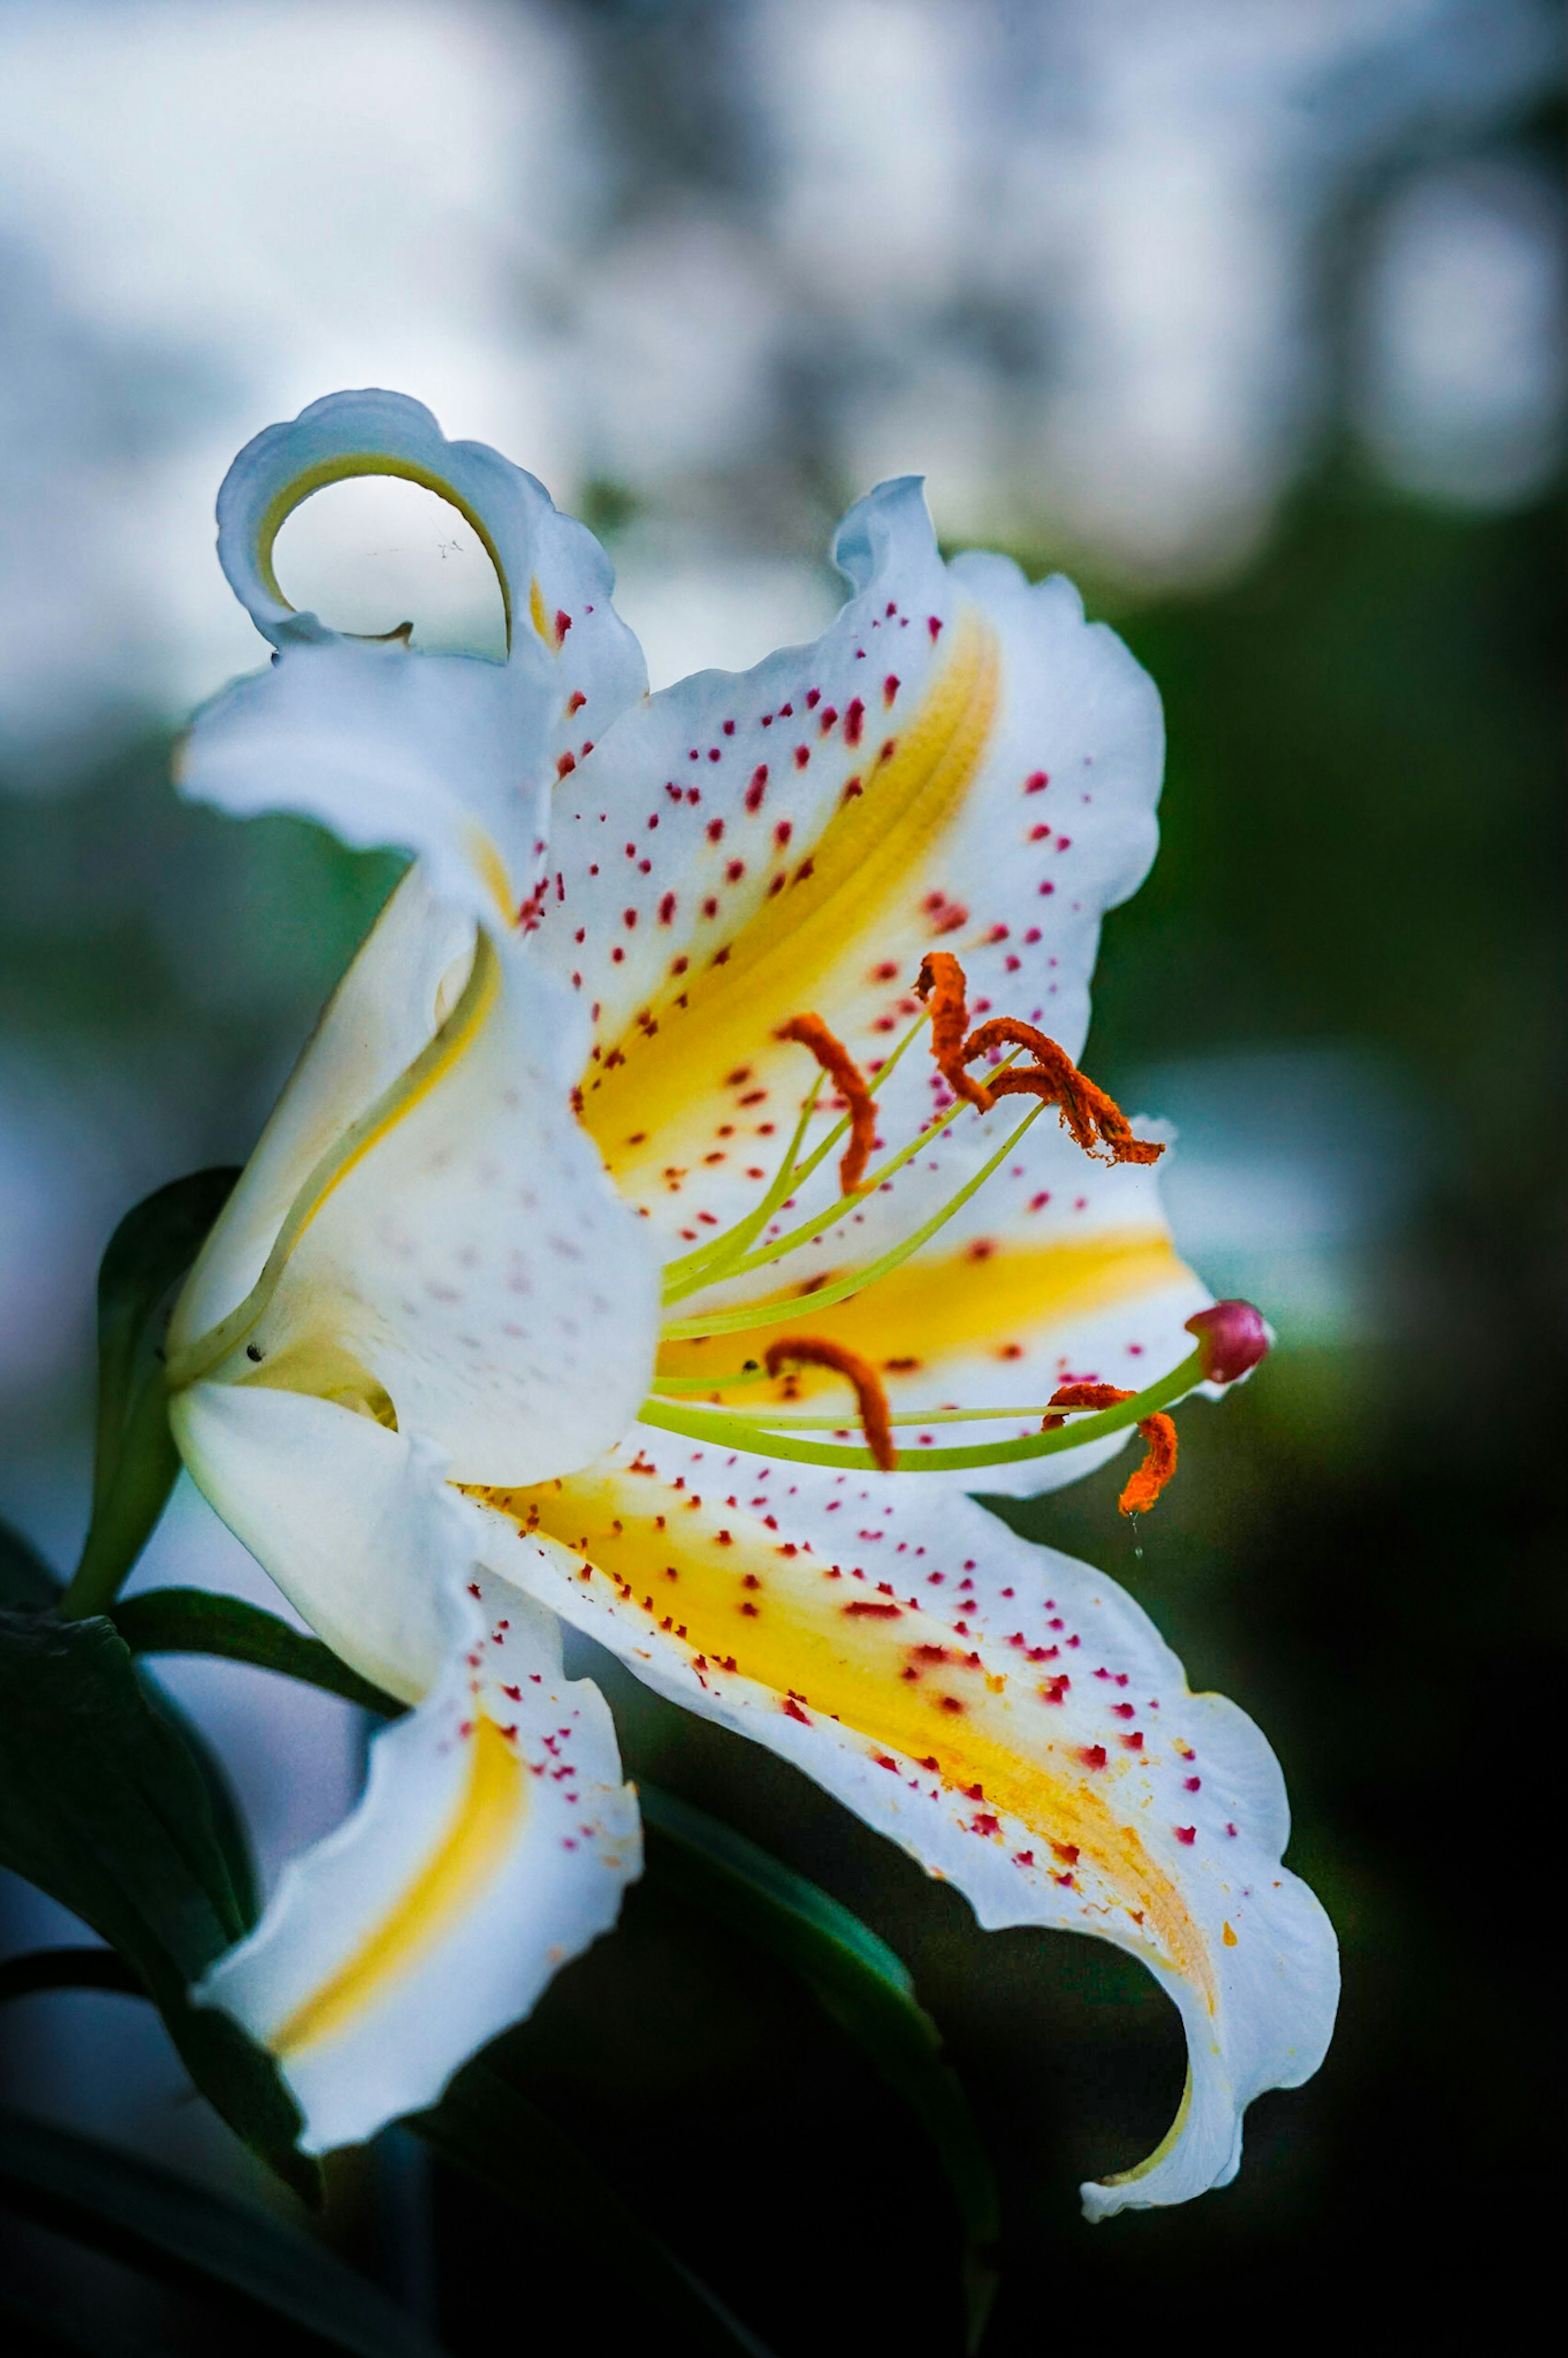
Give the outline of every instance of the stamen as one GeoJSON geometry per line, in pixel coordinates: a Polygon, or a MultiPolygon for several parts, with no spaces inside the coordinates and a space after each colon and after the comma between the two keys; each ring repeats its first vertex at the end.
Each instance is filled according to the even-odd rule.
{"type": "MultiPolygon", "coordinates": [[[[994,1444],[970,1443],[957,1448],[935,1447],[900,1456],[901,1472],[949,1473],[1024,1462],[1095,1444],[1176,1403],[1205,1380],[1200,1352],[1196,1351],[1141,1392],[1118,1401],[1060,1431],[1045,1430],[994,1444]]],[[[874,1467],[878,1462],[870,1449],[826,1444],[800,1427],[817,1426],[818,1419],[785,1419],[765,1412],[753,1415],[650,1396],[640,1408],[640,1421],[657,1429],[681,1433],[706,1445],[852,1471],[874,1467]]],[[[1019,1417],[1039,1413],[1033,1409],[994,1412],[1019,1417]]]]}
{"type": "Polygon", "coordinates": [[[806,1045],[846,1101],[850,1123],[849,1135],[839,1166],[840,1188],[847,1196],[860,1186],[874,1141],[875,1110],[867,1085],[856,1063],[818,1015],[805,1012],[781,1027],[776,1037],[806,1045]]]}
{"type": "Polygon", "coordinates": [[[936,951],[925,955],[914,987],[919,999],[931,1001],[932,1028],[931,1051],[939,1072],[956,1094],[983,1111],[993,1102],[992,1094],[965,1071],[964,1044],[968,1026],[966,976],[958,959],[951,954],[936,951]]]}
{"type": "Polygon", "coordinates": [[[1157,1413],[1141,1421],[1137,1429],[1148,1446],[1143,1462],[1128,1481],[1119,1498],[1119,1511],[1125,1516],[1134,1516],[1152,1507],[1177,1467],[1177,1433],[1173,1421],[1168,1414],[1157,1413]]]}
{"type": "Polygon", "coordinates": [[[1057,1106],[1062,1121],[1085,1153],[1113,1163],[1152,1164],[1164,1153],[1163,1143],[1137,1139],[1116,1102],[1076,1067],[1059,1044],[1030,1024],[1010,1017],[997,1017],[983,1023],[964,1041],[960,1054],[966,1065],[1007,1044],[1025,1048],[1036,1058],[1034,1067],[1019,1066],[999,1075],[988,1085],[987,1103],[1006,1095],[1031,1094],[1057,1106]]]}
{"type": "Polygon", "coordinates": [[[880,1379],[864,1357],[843,1346],[819,1337],[790,1336],[778,1339],[768,1347],[764,1356],[768,1375],[775,1378],[786,1363],[824,1367],[842,1374],[855,1389],[865,1442],[879,1469],[892,1472],[898,1459],[892,1435],[887,1398],[880,1379]]]}
{"type": "MultiPolygon", "coordinates": [[[[1132,1517],[1152,1508],[1177,1467],[1177,1433],[1173,1419],[1166,1413],[1153,1413],[1139,1421],[1137,1428],[1147,1447],[1141,1465],[1126,1484],[1118,1501],[1120,1513],[1132,1517]]],[[[1103,1411],[1137,1397],[1135,1392],[1104,1383],[1078,1381],[1061,1386],[1052,1396],[1051,1409],[1103,1411]]],[[[1062,1415],[1046,1413],[1040,1429],[1046,1433],[1063,1426],[1065,1420],[1062,1415]]]]}

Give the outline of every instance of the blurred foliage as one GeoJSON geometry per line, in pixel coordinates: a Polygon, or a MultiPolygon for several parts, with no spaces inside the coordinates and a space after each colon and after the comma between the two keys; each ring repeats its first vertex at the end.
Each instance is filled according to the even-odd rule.
{"type": "MultiPolygon", "coordinates": [[[[1105,1565],[1145,1603],[1202,1684],[1225,1688],[1260,1719],[1283,1761],[1297,1816],[1291,1860],[1322,1892],[1346,1943],[1346,1995],[1339,2039],[1314,2083],[1255,2106],[1238,2184],[1180,2212],[1130,2215],[1091,2233],[1076,2217],[1076,2181],[1137,2158],[1162,2134],[1181,2091],[1175,2017],[1134,1965],[1108,1949],[1034,1930],[980,1935],[963,1904],[773,1758],[673,1711],[601,1661],[631,1768],[730,1821],[866,1918],[909,1964],[972,2102],[1003,2180],[1003,2276],[987,2358],[1178,2301],[1245,2317],[1288,2282],[1300,2315],[1341,2300],[1343,2264],[1375,2269],[1390,2299],[1419,2254],[1498,2266],[1543,2158],[1533,2058],[1498,1995],[1499,1828],[1474,1819],[1476,1754],[1491,1768],[1531,1700],[1560,1594],[1552,1383],[1563,1278],[1553,1098],[1561,1015],[1559,517],[1548,511],[1477,521],[1400,503],[1332,471],[1301,498],[1262,561],[1230,588],[1118,619],[1163,690],[1172,738],[1162,855],[1149,885],[1108,924],[1088,1065],[1108,1080],[1153,1058],[1323,1043],[1368,1050],[1429,1108],[1436,1150],[1416,1215],[1382,1249],[1377,1280],[1390,1313],[1375,1343],[1281,1350],[1233,1401],[1183,1415],[1181,1477],[1137,1539],[1114,1510],[1118,1469],[1009,1514],[1022,1531],[1105,1565]]],[[[507,2050],[508,2072],[779,2356],[957,2349],[959,2223],[934,2161],[874,2071],[790,1975],[727,1930],[647,1887],[631,1895],[621,1931],[561,1976],[507,2050]]],[[[286,818],[239,828],[176,803],[155,743],[65,800],[0,803],[0,1019],[8,1030],[139,1060],[180,1131],[170,1169],[238,1150],[394,871],[286,818]]],[[[518,2219],[444,2170],[437,2187],[440,2331],[454,2353],[494,2346],[494,2254],[517,2248],[518,2219]]],[[[531,2333],[579,2339],[584,2278],[540,2240],[526,2265],[531,2333]]],[[[635,2330],[606,2311],[605,2348],[635,2330]]]]}

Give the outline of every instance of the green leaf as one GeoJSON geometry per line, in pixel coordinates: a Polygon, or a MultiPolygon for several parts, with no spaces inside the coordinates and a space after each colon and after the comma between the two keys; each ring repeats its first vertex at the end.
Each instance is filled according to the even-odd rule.
{"type": "Polygon", "coordinates": [[[87,1538],[64,1609],[84,1615],[101,1609],[116,1593],[160,1516],[179,1466],[168,1423],[160,1349],[175,1288],[188,1271],[239,1174],[230,1168],[196,1173],[156,1191],[126,1214],[111,1238],[100,1266],[97,1296],[99,1377],[92,1512],[87,1538]]]}
{"type": "Polygon", "coordinates": [[[96,1990],[146,1998],[146,1989],[128,1964],[114,1950],[77,1945],[27,1952],[0,1962],[0,2003],[44,1991],[70,1988],[96,1990]]]}
{"type": "Polygon", "coordinates": [[[162,2278],[216,2299],[232,2314],[291,2337],[276,2346],[316,2348],[354,2353],[356,2358],[439,2358],[438,2345],[373,2288],[330,2253],[278,2222],[112,2144],[14,2113],[0,2114],[0,2183],[15,2207],[38,2220],[162,2278]]]}
{"type": "Polygon", "coordinates": [[[437,2153],[517,2206],[552,2254],[564,2245],[596,2273],[607,2270],[620,2277],[678,2341],[679,2350],[715,2358],[771,2358],[771,2353],[685,2263],[662,2242],[592,2164],[487,2056],[479,2058],[456,2076],[438,2106],[406,2122],[437,2153]]]}
{"type": "Polygon", "coordinates": [[[218,1840],[208,1786],[166,1703],[149,1700],[126,1646],[105,1617],[63,1623],[54,1615],[0,1610],[0,1860],[86,1921],[126,1960],[159,2007],[175,2044],[198,2087],[252,2147],[308,2200],[319,2199],[319,2170],[294,2150],[299,2118],[271,2059],[224,2014],[189,2004],[187,1986],[246,1930],[246,1909],[218,1840]]]}
{"type": "Polygon", "coordinates": [[[29,2300],[0,2291],[0,2325],[5,2331],[1,2343],[9,2358],[132,2358],[132,2346],[116,2333],[113,2340],[103,2338],[103,2329],[96,2323],[91,2330],[70,2324],[29,2300]]]}
{"type": "Polygon", "coordinates": [[[110,1617],[129,1648],[137,1654],[204,1654],[249,1663],[317,1686],[387,1717],[400,1713],[404,1706],[351,1670],[319,1640],[297,1631],[276,1615],[241,1599],[187,1587],[148,1590],[115,1604],[110,1617]]]}
{"type": "Polygon", "coordinates": [[[893,1952],[838,1901],[733,1831],[678,1798],[644,1784],[638,1789],[646,1834],[647,1875],[723,1920],[799,1974],[823,2006],[915,2114],[933,2141],[957,2204],[965,2234],[964,2272],[968,2352],[978,2350],[998,2287],[993,2253],[1000,2233],[1000,2203],[993,2172],[960,2084],[943,2059],[937,2027],[914,2000],[913,1978],[893,1952]]]}

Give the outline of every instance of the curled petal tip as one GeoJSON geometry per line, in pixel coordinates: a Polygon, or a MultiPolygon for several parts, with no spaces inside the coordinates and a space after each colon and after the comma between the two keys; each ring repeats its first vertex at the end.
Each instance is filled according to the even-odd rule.
{"type": "Polygon", "coordinates": [[[1269,1353],[1273,1337],[1266,1321],[1257,1307],[1242,1300],[1226,1300],[1216,1303],[1184,1322],[1186,1331],[1197,1336],[1205,1379],[1227,1385],[1247,1373],[1269,1353]]]}

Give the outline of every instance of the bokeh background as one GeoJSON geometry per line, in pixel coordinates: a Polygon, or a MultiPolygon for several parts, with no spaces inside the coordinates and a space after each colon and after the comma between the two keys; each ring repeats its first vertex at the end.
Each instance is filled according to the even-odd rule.
{"type": "MultiPolygon", "coordinates": [[[[529,466],[607,538],[656,683],[814,633],[837,596],[821,555],[836,514],[884,474],[921,471],[941,535],[1071,572],[1155,674],[1171,724],[1163,849],[1151,882],[1107,927],[1088,1065],[1121,1098],[1180,1124],[1169,1193],[1180,1240],[1217,1288],[1259,1300],[1281,1339],[1244,1395],[1184,1420],[1182,1477],[1134,1547],[1108,1473],[1014,1518],[1125,1581],[1189,1662],[1261,1720],[1286,1767],[1297,1818],[1290,1860],[1324,1895],[1346,1948],[1343,2028],[1318,2080],[1254,2108],[1240,2181],[1188,2210],[1083,2227],[1074,2186],[1148,2149],[1180,2093],[1175,2018],[1125,1959],[1044,1932],[994,1935],[780,1764],[665,1711],[610,1672],[631,1766],[728,1816],[852,1905],[906,1956],[968,2089],[1004,2181],[1003,2285],[987,2353],[1181,2314],[1209,2333],[1355,2296],[1395,2313],[1477,2268],[1509,2280],[1549,2157],[1536,1929],[1552,1887],[1561,1478],[1560,503],[1564,375],[1558,11],[1519,0],[15,0],[0,16],[0,1507],[68,1568],[88,1500],[94,1265],[125,1204],[183,1170],[243,1157],[316,1009],[395,873],[287,818],[239,827],[177,802],[168,764],[182,714],[262,652],[212,558],[211,498],[240,442],[338,385],[395,384],[529,466]]],[[[956,2224],[914,2129],[810,2000],[749,1954],[638,1895],[622,1932],[562,1977],[515,2050],[524,2082],[775,2353],[957,2350],[956,2224]]],[[[500,2320],[608,2351],[637,2338],[634,2308],[586,2267],[391,2145],[343,2171],[329,2231],[463,2351],[492,2350],[500,2320]]],[[[267,2200],[136,2007],[78,1994],[12,2005],[0,2034],[10,2093],[267,2200]]],[[[416,614],[426,644],[484,642],[492,586],[464,527],[410,487],[342,486],[300,512],[279,548],[290,594],[361,630],[416,614]]],[[[266,1868],[342,1813],[364,1742],[348,1707],[230,1665],[181,1663],[168,1681],[213,1730],[246,1797],[266,1868]]],[[[200,2320],[19,2228],[0,2257],[41,2299],[114,2320],[132,2348],[202,2347],[200,2320]]],[[[183,1489],[138,1576],[265,1590],[247,1558],[183,1489]]],[[[6,1885],[5,1946],[80,1936],[56,1909],[6,1885]]]]}

